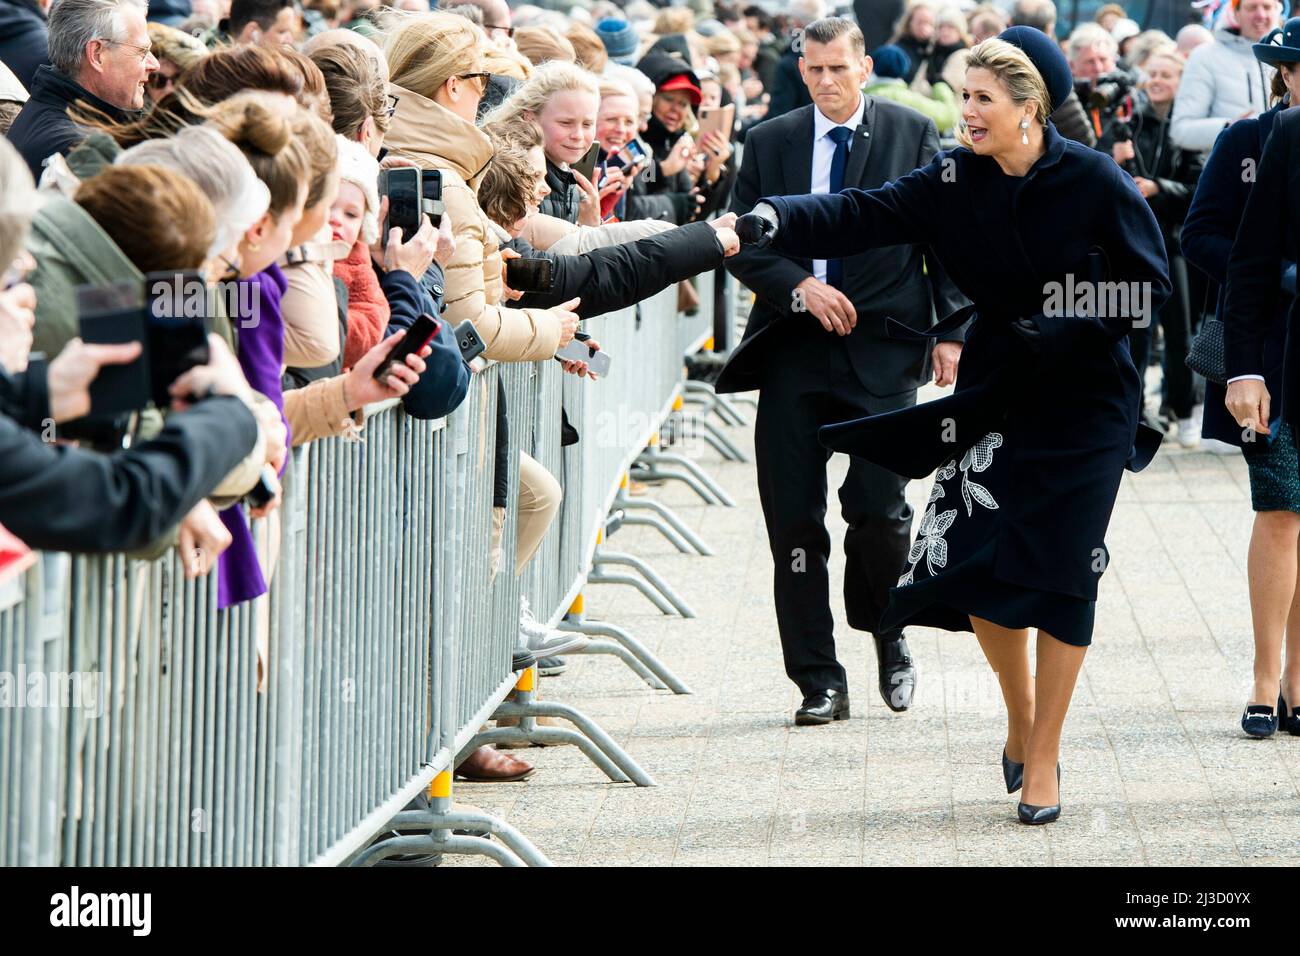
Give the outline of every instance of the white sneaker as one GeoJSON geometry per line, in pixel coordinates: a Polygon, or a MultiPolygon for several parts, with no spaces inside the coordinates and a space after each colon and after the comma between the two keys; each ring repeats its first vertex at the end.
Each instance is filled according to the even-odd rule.
{"type": "Polygon", "coordinates": [[[589,643],[589,638],[579,633],[562,631],[550,628],[538,621],[531,612],[526,598],[521,597],[520,643],[539,657],[559,655],[586,647],[589,643]]]}
{"type": "Polygon", "coordinates": [[[1218,455],[1228,456],[1238,454],[1242,451],[1240,448],[1232,444],[1216,439],[1208,438],[1203,438],[1200,442],[1200,448],[1205,451],[1218,455]]]}
{"type": "Polygon", "coordinates": [[[1200,421],[1194,417],[1178,420],[1176,434],[1177,440],[1182,447],[1190,449],[1197,447],[1201,441],[1201,430],[1200,421]]]}

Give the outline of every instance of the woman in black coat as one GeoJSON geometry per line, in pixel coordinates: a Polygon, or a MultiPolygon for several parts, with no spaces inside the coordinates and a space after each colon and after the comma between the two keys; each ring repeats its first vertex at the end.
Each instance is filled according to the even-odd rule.
{"type": "MultiPolygon", "coordinates": [[[[1097,586],[1109,558],[1103,540],[1125,467],[1141,469],[1158,446],[1160,435],[1138,427],[1138,378],[1126,345],[1130,327],[1160,307],[1171,291],[1160,228],[1135,185],[1108,157],[1061,137],[1047,119],[1071,89],[1068,66],[1056,45],[1040,32],[1017,26],[975,48],[967,73],[963,136],[969,147],[938,154],[930,164],[876,190],[764,200],[737,225],[742,239],[763,242],[776,224],[776,245],[797,255],[831,259],[899,243],[927,243],[973,306],[928,330],[941,335],[976,312],[965,343],[954,395],[914,408],[824,428],[822,442],[914,479],[938,472],[904,575],[892,593],[881,628],[913,623],[975,633],[1000,682],[1008,709],[1008,737],[1002,760],[1008,793],[1023,785],[1021,822],[1048,823],[1060,813],[1057,761],[1063,721],[1092,630],[1097,586]],[[1029,627],[1038,627],[1036,682],[1030,675],[1027,647],[1029,627]]],[[[895,323],[895,334],[920,335],[895,323]]]]}
{"type": "MultiPolygon", "coordinates": [[[[1294,333],[1300,317],[1293,286],[1284,292],[1288,272],[1293,272],[1300,243],[1300,114],[1294,108],[1276,113],[1243,209],[1228,263],[1223,306],[1227,409],[1244,439],[1243,448],[1250,471],[1252,504],[1258,512],[1249,557],[1252,614],[1255,636],[1254,687],[1241,719],[1242,730],[1253,737],[1271,736],[1281,724],[1289,733],[1300,735],[1300,655],[1288,612],[1293,607],[1300,490],[1300,455],[1295,437],[1300,426],[1300,366],[1294,333]],[[1279,323],[1279,312],[1286,301],[1286,313],[1279,323]],[[1282,660],[1284,631],[1286,648],[1285,667],[1282,660]]],[[[1295,90],[1297,64],[1289,61],[1300,47],[1300,17],[1286,22],[1282,44],[1263,49],[1267,40],[1255,46],[1256,57],[1275,56],[1289,89],[1295,90]]]]}

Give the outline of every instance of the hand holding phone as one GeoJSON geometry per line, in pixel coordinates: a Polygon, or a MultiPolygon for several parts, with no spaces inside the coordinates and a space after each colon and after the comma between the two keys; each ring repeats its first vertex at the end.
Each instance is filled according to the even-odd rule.
{"type": "Polygon", "coordinates": [[[511,258],[506,261],[506,285],[511,289],[521,293],[540,293],[550,291],[553,285],[552,262],[545,258],[511,258]]]}
{"type": "Polygon", "coordinates": [[[418,355],[430,342],[439,330],[439,321],[427,313],[421,313],[406,331],[405,335],[390,351],[387,358],[379,364],[372,376],[376,381],[383,382],[392,373],[393,366],[406,364],[406,358],[410,355],[418,355]]]}
{"type": "Polygon", "coordinates": [[[463,360],[468,364],[485,351],[486,346],[471,320],[467,319],[454,328],[454,335],[463,360]]]}
{"type": "Polygon", "coordinates": [[[571,169],[588,180],[593,180],[595,168],[600,149],[599,142],[593,142],[584,156],[576,163],[572,165],[571,169]]]}
{"type": "Polygon", "coordinates": [[[379,191],[388,201],[380,240],[386,244],[392,228],[401,228],[402,242],[408,242],[421,227],[423,217],[422,202],[422,171],[413,167],[398,167],[380,170],[379,191]]]}
{"type": "Polygon", "coordinates": [[[574,340],[556,352],[555,358],[561,362],[567,372],[580,375],[589,375],[594,379],[608,374],[611,363],[609,354],[601,350],[599,344],[585,333],[576,333],[574,340]]]}

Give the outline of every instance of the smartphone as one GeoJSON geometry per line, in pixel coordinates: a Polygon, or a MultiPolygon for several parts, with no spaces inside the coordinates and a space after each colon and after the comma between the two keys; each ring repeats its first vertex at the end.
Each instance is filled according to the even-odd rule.
{"type": "Polygon", "coordinates": [[[209,360],[208,331],[208,288],[199,271],[150,273],[146,275],[144,285],[146,344],[152,400],[160,408],[167,408],[171,400],[169,389],[172,383],[191,368],[207,364],[209,360]]]}
{"type": "Polygon", "coordinates": [[[553,285],[552,262],[544,258],[519,258],[506,260],[506,284],[514,291],[527,293],[532,292],[537,293],[550,291],[553,285]]]}
{"type": "Polygon", "coordinates": [[[256,485],[245,494],[244,501],[253,508],[260,508],[266,506],[274,499],[276,492],[273,481],[275,474],[271,466],[267,464],[263,468],[256,485]]]}
{"type": "Polygon", "coordinates": [[[575,339],[555,353],[556,360],[579,361],[586,362],[591,372],[601,377],[607,374],[611,365],[611,359],[608,353],[601,350],[592,350],[587,341],[590,336],[579,338],[575,334],[575,339]]]}
{"type": "Polygon", "coordinates": [[[99,286],[78,286],[75,291],[81,340],[94,344],[121,344],[133,342],[143,343],[140,356],[129,364],[103,366],[89,385],[92,418],[103,419],[145,408],[151,397],[148,350],[142,284],[132,281],[99,286]]]}
{"type": "Polygon", "coordinates": [[[421,186],[424,211],[430,216],[433,225],[436,229],[440,224],[442,215],[445,211],[445,206],[442,196],[442,178],[441,169],[421,170],[421,186]]]}
{"type": "Polygon", "coordinates": [[[590,181],[593,179],[594,171],[600,147],[597,142],[593,142],[590,148],[581,160],[571,166],[572,170],[579,173],[590,181]]]}
{"type": "Polygon", "coordinates": [[[486,347],[471,321],[467,319],[454,328],[454,335],[463,360],[468,363],[484,352],[486,347]]]}
{"type": "Polygon", "coordinates": [[[422,171],[413,167],[396,167],[380,171],[379,193],[388,197],[389,204],[380,240],[385,244],[392,228],[400,228],[402,241],[407,243],[420,227],[422,214],[421,197],[422,171]]]}
{"type": "Polygon", "coordinates": [[[699,115],[696,142],[700,142],[708,132],[719,132],[729,141],[733,132],[734,124],[735,108],[734,104],[728,104],[724,106],[701,108],[699,115]]]}
{"type": "Polygon", "coordinates": [[[629,139],[627,144],[618,154],[625,157],[624,164],[631,167],[633,176],[640,172],[645,166],[650,165],[650,153],[640,139],[629,139]]]}
{"type": "Polygon", "coordinates": [[[382,382],[396,364],[405,364],[406,357],[412,354],[416,354],[428,345],[439,329],[439,321],[428,313],[421,313],[407,330],[404,339],[392,348],[387,358],[381,363],[372,376],[377,380],[382,382]]]}

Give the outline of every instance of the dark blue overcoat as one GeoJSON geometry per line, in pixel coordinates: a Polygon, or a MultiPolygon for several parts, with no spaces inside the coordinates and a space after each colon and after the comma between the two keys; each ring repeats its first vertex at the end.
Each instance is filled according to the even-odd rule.
{"type": "MultiPolygon", "coordinates": [[[[1001,582],[1093,601],[1107,559],[1103,539],[1125,467],[1144,467],[1158,445],[1160,435],[1139,435],[1139,381],[1126,344],[1136,311],[1148,320],[1169,296],[1168,264],[1158,223],[1130,178],[1107,156],[1065,139],[1049,123],[1045,134],[1045,154],[1024,177],[1008,177],[993,159],[963,147],[936,156],[928,165],[876,190],[767,199],[780,216],[776,245],[781,251],[813,258],[845,257],[892,243],[928,243],[959,290],[972,301],[976,317],[968,333],[953,396],[893,413],[826,427],[822,441],[832,449],[858,455],[913,479],[959,459],[988,433],[998,431],[1002,441],[996,453],[1009,463],[1011,494],[997,504],[993,572],[1001,582]],[[1033,345],[1010,327],[1017,319],[1032,318],[1040,331],[1033,345]],[[1079,297],[1089,282],[1095,285],[1092,304],[1079,297]],[[1127,303],[1119,301],[1119,283],[1135,294],[1127,303]],[[1110,297],[1109,307],[1099,307],[1096,292],[1110,297]]],[[[963,554],[947,554],[949,566],[962,561],[963,554]]],[[[928,333],[942,334],[947,321],[928,333]]]]}

